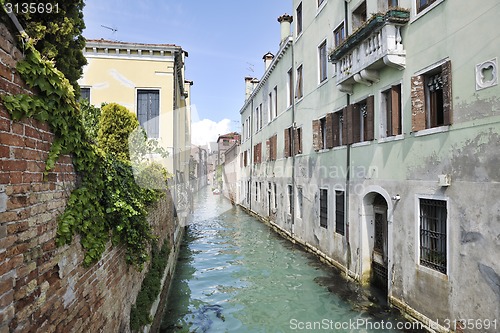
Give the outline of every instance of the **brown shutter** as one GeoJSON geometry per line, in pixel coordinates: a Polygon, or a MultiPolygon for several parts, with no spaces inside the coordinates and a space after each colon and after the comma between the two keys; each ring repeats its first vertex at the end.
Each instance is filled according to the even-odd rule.
{"type": "Polygon", "coordinates": [[[290,144],[289,130],[288,128],[284,130],[284,157],[286,158],[290,156],[290,148],[289,150],[290,144]]]}
{"type": "Polygon", "coordinates": [[[359,114],[359,108],[357,104],[352,104],[347,106],[346,112],[347,116],[344,120],[347,121],[347,144],[351,144],[359,141],[360,124],[359,123],[360,119],[359,114]]]}
{"type": "Polygon", "coordinates": [[[336,147],[340,145],[340,127],[339,129],[340,123],[340,119],[341,111],[339,111],[334,113],[333,114],[333,130],[332,128],[333,136],[333,147],[336,147]]]}
{"type": "Polygon", "coordinates": [[[441,74],[443,82],[443,117],[444,125],[448,125],[452,123],[452,106],[453,102],[452,97],[452,74],[451,61],[449,60],[442,65],[442,74],[441,74]]]}
{"type": "Polygon", "coordinates": [[[401,85],[396,85],[391,88],[391,111],[392,109],[391,118],[391,126],[392,124],[391,133],[393,135],[397,135],[402,133],[401,124],[401,109],[400,111],[401,105],[401,85]]]}
{"type": "Polygon", "coordinates": [[[266,139],[266,161],[270,161],[271,159],[271,143],[269,138],[267,141],[266,139]]]}
{"type": "Polygon", "coordinates": [[[419,75],[411,78],[411,101],[412,123],[412,132],[422,130],[426,128],[425,100],[424,75],[419,75]]]}
{"type": "Polygon", "coordinates": [[[328,113],[326,116],[325,122],[326,140],[326,148],[328,149],[333,148],[334,145],[333,140],[334,142],[333,126],[334,118],[333,113],[328,113]]]}
{"type": "Polygon", "coordinates": [[[296,128],[294,131],[294,155],[300,154],[302,152],[301,149],[301,130],[300,128],[296,128]]]}
{"type": "Polygon", "coordinates": [[[367,97],[366,103],[367,107],[366,122],[365,121],[366,126],[364,130],[364,139],[365,141],[369,141],[374,140],[374,96],[372,95],[367,97]]]}
{"type": "Polygon", "coordinates": [[[259,163],[262,163],[262,143],[259,143],[258,146],[259,153],[258,156],[259,163]]]}
{"type": "Polygon", "coordinates": [[[271,146],[273,151],[271,155],[271,158],[274,160],[272,161],[276,161],[276,154],[278,150],[278,134],[275,134],[272,138],[271,142],[271,146]]]}
{"type": "Polygon", "coordinates": [[[257,146],[256,144],[253,148],[253,163],[256,164],[257,162],[257,146]]]}
{"type": "Polygon", "coordinates": [[[348,141],[348,119],[349,109],[352,108],[352,105],[348,105],[343,109],[342,113],[343,113],[342,133],[342,144],[345,145],[349,144],[348,141]]]}
{"type": "Polygon", "coordinates": [[[312,120],[313,143],[313,148],[315,151],[319,151],[321,147],[321,138],[322,140],[321,133],[321,129],[320,120],[318,119],[312,120]]]}

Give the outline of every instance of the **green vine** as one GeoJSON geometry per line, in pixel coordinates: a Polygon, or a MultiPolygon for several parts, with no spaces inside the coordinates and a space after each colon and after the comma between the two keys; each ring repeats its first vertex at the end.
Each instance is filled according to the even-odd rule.
{"type": "Polygon", "coordinates": [[[48,123],[55,137],[46,160],[45,175],[52,170],[61,154],[72,154],[75,170],[79,176],[79,185],[70,195],[64,213],[59,217],[57,235],[57,245],[71,244],[74,233],[81,234],[81,243],[85,251],[84,264],[88,265],[100,259],[110,236],[114,244],[123,244],[126,249],[126,261],[141,270],[148,257],[148,249],[154,237],[147,219],[147,206],[161,198],[162,192],[140,187],[135,181],[131,162],[118,159],[112,154],[108,154],[96,146],[88,136],[82,122],[79,106],[75,99],[73,87],[61,72],[55,68],[53,62],[43,58],[35,48],[32,40],[27,40],[24,44],[24,60],[17,63],[17,70],[28,86],[38,93],[30,94],[6,95],[1,96],[4,105],[10,113],[13,120],[19,120],[26,117],[43,121],[48,123]]]}
{"type": "Polygon", "coordinates": [[[135,303],[131,308],[130,315],[130,327],[132,332],[138,331],[145,325],[151,324],[152,320],[150,314],[151,308],[161,291],[161,285],[163,274],[167,265],[170,251],[168,239],[166,239],[160,251],[155,243],[152,248],[152,254],[151,265],[143,281],[135,303]]]}

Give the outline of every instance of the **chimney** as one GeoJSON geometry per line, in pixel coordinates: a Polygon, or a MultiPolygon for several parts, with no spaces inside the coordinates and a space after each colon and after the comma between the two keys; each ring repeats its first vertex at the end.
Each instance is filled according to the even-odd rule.
{"type": "Polygon", "coordinates": [[[272,62],[274,58],[274,56],[270,51],[263,56],[263,58],[265,66],[265,70],[267,70],[272,62]]]}
{"type": "Polygon", "coordinates": [[[250,77],[246,76],[248,77],[245,77],[245,100],[248,100],[253,90],[253,84],[252,82],[254,78],[250,77]]]}
{"type": "Polygon", "coordinates": [[[280,23],[281,29],[281,37],[280,46],[291,34],[291,22],[293,21],[293,17],[285,13],[285,14],[279,17],[278,18],[278,22],[280,23]]]}

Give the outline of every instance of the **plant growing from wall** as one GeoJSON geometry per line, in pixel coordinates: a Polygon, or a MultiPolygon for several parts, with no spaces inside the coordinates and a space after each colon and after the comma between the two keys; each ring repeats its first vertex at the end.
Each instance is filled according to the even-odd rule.
{"type": "Polygon", "coordinates": [[[141,269],[148,258],[148,248],[153,238],[150,226],[146,218],[148,205],[159,199],[162,193],[153,189],[139,187],[134,179],[134,173],[129,161],[119,159],[113,154],[109,154],[92,143],[83,125],[78,103],[76,102],[73,87],[61,71],[56,68],[53,62],[43,58],[35,48],[32,39],[25,39],[24,50],[25,58],[17,64],[17,70],[26,83],[36,94],[2,95],[2,100],[5,107],[10,113],[13,120],[18,120],[27,117],[47,122],[55,136],[46,161],[45,174],[52,170],[61,154],[72,154],[75,170],[79,176],[79,185],[70,195],[65,210],[58,220],[57,245],[70,244],[75,233],[81,234],[81,243],[85,251],[84,264],[89,265],[100,258],[110,237],[114,244],[123,244],[126,249],[126,261],[141,269]]]}
{"type": "Polygon", "coordinates": [[[155,243],[152,248],[152,259],[150,268],[143,281],[135,303],[131,308],[130,317],[130,327],[132,331],[139,331],[141,327],[149,324],[153,321],[150,315],[151,308],[161,291],[161,285],[163,274],[167,265],[170,251],[168,239],[166,239],[160,251],[155,243]]]}
{"type": "MultiPolygon", "coordinates": [[[[82,122],[84,128],[87,134],[87,137],[91,139],[97,138],[99,126],[99,120],[101,113],[101,108],[94,107],[87,99],[82,99],[84,100],[80,100],[80,107],[82,122]]],[[[94,142],[97,143],[97,141],[94,142]]]]}
{"type": "Polygon", "coordinates": [[[79,87],[77,81],[82,76],[82,67],[87,63],[82,51],[85,45],[85,38],[81,35],[85,27],[83,16],[83,8],[85,4],[83,0],[63,1],[42,1],[32,2],[21,0],[10,0],[5,2],[14,10],[21,25],[24,27],[27,34],[37,41],[34,45],[39,52],[55,62],[55,67],[61,71],[66,76],[79,96],[79,87]]]}

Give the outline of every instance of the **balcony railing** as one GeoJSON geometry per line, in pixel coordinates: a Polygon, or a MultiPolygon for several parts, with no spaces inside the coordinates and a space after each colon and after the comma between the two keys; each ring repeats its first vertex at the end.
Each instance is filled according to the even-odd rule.
{"type": "Polygon", "coordinates": [[[409,21],[409,11],[403,10],[390,10],[384,14],[375,14],[359,29],[352,34],[340,45],[331,52],[329,56],[331,62],[336,63],[337,77],[337,85],[341,91],[352,92],[352,85],[358,83],[369,85],[378,81],[378,71],[385,66],[389,66],[401,69],[405,69],[405,58],[406,54],[401,35],[401,27],[409,21]]]}

